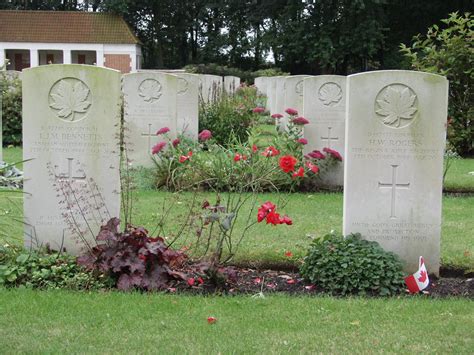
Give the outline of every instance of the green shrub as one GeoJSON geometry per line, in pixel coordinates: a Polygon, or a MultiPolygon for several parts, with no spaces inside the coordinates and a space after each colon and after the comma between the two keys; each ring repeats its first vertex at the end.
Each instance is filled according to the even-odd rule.
{"type": "Polygon", "coordinates": [[[326,292],[336,295],[345,295],[350,294],[386,296],[400,293],[404,288],[402,265],[398,257],[394,254],[383,250],[377,242],[362,240],[360,234],[352,234],[346,237],[334,234],[330,234],[313,241],[300,269],[301,275],[307,280],[321,288],[326,292]]]}
{"type": "Polygon", "coordinates": [[[247,133],[249,129],[254,123],[256,119],[256,115],[251,110],[257,106],[257,93],[255,88],[244,86],[237,90],[236,95],[232,96],[224,97],[220,100],[206,104],[202,104],[200,108],[199,119],[199,130],[201,131],[205,129],[209,130],[213,133],[213,137],[217,143],[226,146],[238,142],[247,142],[247,133]]]}
{"type": "Polygon", "coordinates": [[[442,20],[445,28],[435,25],[428,29],[426,36],[417,35],[414,39],[411,48],[401,44],[401,51],[410,61],[413,69],[443,75],[449,80],[449,117],[448,140],[458,154],[465,156],[474,154],[474,22],[474,15],[467,13],[462,17],[456,13],[452,13],[448,19],[442,20]]]}
{"type": "Polygon", "coordinates": [[[17,145],[21,144],[22,138],[22,101],[21,82],[18,78],[10,77],[4,72],[0,71],[0,88],[2,96],[2,100],[3,139],[3,144],[8,145],[17,145]]]}
{"type": "Polygon", "coordinates": [[[108,279],[102,276],[98,276],[86,271],[76,263],[76,258],[68,254],[48,253],[43,250],[36,251],[19,248],[6,245],[7,246],[0,246],[0,286],[11,287],[17,287],[21,286],[30,288],[47,289],[55,289],[59,288],[77,290],[93,290],[102,289],[108,287],[108,279]]]}

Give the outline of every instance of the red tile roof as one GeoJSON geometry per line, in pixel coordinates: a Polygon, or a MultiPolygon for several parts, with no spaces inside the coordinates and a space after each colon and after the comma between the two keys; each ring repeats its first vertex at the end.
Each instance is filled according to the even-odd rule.
{"type": "Polygon", "coordinates": [[[122,17],[113,14],[105,13],[70,11],[18,11],[4,10],[0,12],[0,42],[24,42],[47,43],[89,43],[112,44],[136,44],[141,43],[134,34],[122,17]]]}

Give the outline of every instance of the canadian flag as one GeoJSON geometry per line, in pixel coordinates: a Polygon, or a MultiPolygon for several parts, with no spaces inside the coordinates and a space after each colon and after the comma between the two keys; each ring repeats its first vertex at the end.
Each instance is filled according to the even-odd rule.
{"type": "Polygon", "coordinates": [[[405,282],[407,286],[410,293],[417,293],[425,289],[429,284],[429,279],[427,270],[422,256],[420,256],[419,261],[419,268],[417,272],[405,278],[405,282]]]}

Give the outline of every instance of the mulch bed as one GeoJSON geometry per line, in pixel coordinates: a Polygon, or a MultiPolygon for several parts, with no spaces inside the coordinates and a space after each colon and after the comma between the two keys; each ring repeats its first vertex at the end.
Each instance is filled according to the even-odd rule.
{"type": "MultiPolygon", "coordinates": [[[[185,281],[180,282],[174,287],[167,290],[172,293],[201,294],[252,295],[259,297],[274,293],[280,293],[294,295],[319,295],[323,294],[322,290],[316,285],[312,285],[305,282],[298,273],[294,272],[270,270],[261,270],[249,268],[235,268],[237,275],[236,282],[227,284],[224,287],[218,288],[205,282],[201,284],[198,282],[191,286],[185,281]]],[[[422,294],[425,297],[436,298],[457,297],[474,298],[474,278],[458,277],[441,277],[437,279],[432,277],[430,285],[422,294]]]]}

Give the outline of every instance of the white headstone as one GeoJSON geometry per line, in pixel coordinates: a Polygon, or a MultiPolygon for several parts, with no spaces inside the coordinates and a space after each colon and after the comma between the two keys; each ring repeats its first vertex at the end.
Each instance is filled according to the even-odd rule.
{"type": "Polygon", "coordinates": [[[428,73],[405,71],[381,71],[352,75],[347,78],[347,110],[344,197],[344,214],[343,231],[345,235],[358,232],[367,239],[379,242],[384,249],[398,254],[406,263],[406,271],[411,273],[417,271],[419,256],[424,256],[429,273],[439,274],[443,161],[445,144],[448,96],[448,81],[444,77],[428,73]]]}
{"type": "Polygon", "coordinates": [[[267,88],[269,80],[269,77],[258,77],[254,79],[254,84],[257,90],[257,94],[265,97],[265,109],[269,110],[270,109],[267,88]]]}
{"type": "MultiPolygon", "coordinates": [[[[311,122],[304,126],[304,137],[308,140],[308,144],[304,148],[305,155],[314,150],[322,151],[326,147],[337,151],[344,158],[345,124],[346,92],[346,77],[335,75],[322,75],[304,79],[304,107],[302,115],[311,122]]],[[[343,168],[343,164],[338,164],[331,167],[330,171],[321,174],[323,184],[330,186],[342,186],[344,178],[343,168]]]]}
{"type": "Polygon", "coordinates": [[[269,77],[268,76],[266,89],[267,93],[267,108],[270,112],[272,115],[276,113],[275,110],[275,102],[276,86],[277,78],[279,77],[269,77]]]}
{"type": "Polygon", "coordinates": [[[199,77],[200,81],[199,86],[200,94],[201,98],[204,103],[209,103],[217,101],[220,97],[222,93],[223,87],[223,80],[221,76],[212,75],[204,74],[200,74],[199,77]]]}
{"type": "Polygon", "coordinates": [[[183,134],[189,138],[197,140],[198,136],[199,122],[199,76],[195,74],[181,73],[174,74],[178,77],[177,114],[177,130],[178,134],[183,134]]]}
{"type": "Polygon", "coordinates": [[[224,88],[225,92],[229,95],[233,95],[239,87],[241,81],[239,77],[233,76],[224,76],[224,88]]]}
{"type": "Polygon", "coordinates": [[[155,72],[141,72],[124,75],[122,86],[124,101],[125,149],[127,147],[128,157],[134,166],[141,166],[150,167],[154,166],[151,152],[154,145],[160,141],[166,140],[162,135],[157,135],[158,130],[165,127],[170,129],[168,136],[172,138],[176,138],[177,126],[177,103],[178,77],[170,74],[155,72]]]}
{"type": "Polygon", "coordinates": [[[303,114],[303,80],[309,76],[303,75],[297,75],[291,76],[286,77],[285,82],[285,101],[284,105],[285,109],[288,108],[293,108],[297,110],[300,116],[304,115],[303,114]]]}
{"type": "Polygon", "coordinates": [[[85,230],[87,239],[92,245],[101,223],[111,217],[120,217],[120,102],[121,98],[120,85],[120,73],[114,70],[91,66],[75,65],[47,65],[24,70],[22,74],[23,100],[23,159],[33,159],[24,164],[24,192],[25,244],[33,247],[49,244],[52,249],[58,250],[63,246],[68,252],[78,253],[83,245],[77,243],[78,238],[64,218],[63,213],[69,216],[68,221],[72,224],[70,210],[75,211],[72,215],[80,229],[85,230]],[[59,204],[65,198],[64,193],[58,190],[69,191],[69,204],[59,204]],[[84,198],[80,203],[83,213],[77,213],[78,207],[74,200],[84,198]],[[95,183],[101,196],[96,195],[95,183]],[[86,191],[90,191],[90,195],[82,196],[86,191]],[[102,199],[105,206],[100,207],[102,199]],[[105,208],[109,211],[103,214],[105,208]]]}

